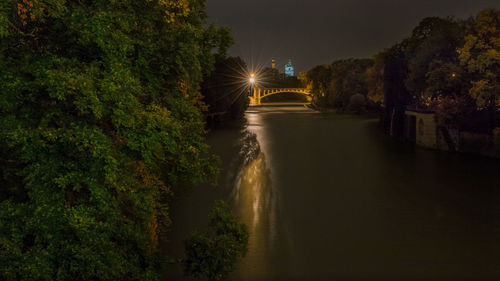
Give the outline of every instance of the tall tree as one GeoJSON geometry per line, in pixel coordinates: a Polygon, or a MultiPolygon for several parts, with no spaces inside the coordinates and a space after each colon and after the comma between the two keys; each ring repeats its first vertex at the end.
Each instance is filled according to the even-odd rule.
{"type": "Polygon", "coordinates": [[[0,184],[0,280],[160,280],[160,260],[158,254],[158,243],[169,224],[167,200],[173,186],[212,179],[216,171],[212,159],[205,157],[204,126],[199,109],[200,101],[199,87],[203,74],[212,70],[214,51],[223,53],[230,43],[227,30],[206,25],[206,15],[203,0],[128,0],[121,1],[5,0],[0,3],[0,184]]]}
{"type": "Polygon", "coordinates": [[[456,50],[463,45],[463,40],[465,27],[465,23],[449,18],[445,19],[434,17],[423,19],[420,23],[414,30],[412,36],[408,40],[409,43],[405,51],[405,55],[408,59],[408,76],[405,82],[406,88],[414,95],[418,97],[426,97],[451,94],[460,94],[454,91],[459,87],[458,83],[464,75],[459,75],[458,62],[458,54],[456,50]],[[451,71],[446,76],[444,81],[429,77],[428,73],[434,71],[439,71],[438,69],[451,71]],[[440,81],[447,83],[454,83],[456,87],[452,88],[440,85],[440,81]]]}
{"type": "Polygon", "coordinates": [[[224,280],[230,272],[235,269],[237,261],[244,257],[247,251],[249,234],[245,225],[238,222],[236,218],[232,213],[227,204],[223,201],[217,201],[209,216],[210,223],[207,229],[203,232],[195,233],[185,240],[186,257],[183,262],[186,275],[197,277],[206,277],[211,281],[217,281],[224,280]]]}
{"type": "Polygon", "coordinates": [[[403,136],[404,122],[404,116],[406,108],[410,101],[410,95],[405,85],[405,81],[408,76],[408,62],[405,55],[405,51],[408,45],[408,40],[403,40],[402,42],[395,45],[384,52],[385,61],[383,74],[384,96],[384,109],[382,121],[384,129],[392,135],[399,136],[403,136]]]}
{"type": "Polygon", "coordinates": [[[343,110],[347,109],[352,96],[356,94],[360,94],[366,96],[368,92],[366,83],[367,79],[367,69],[373,65],[372,59],[347,59],[334,61],[331,65],[324,65],[315,67],[307,73],[307,79],[312,86],[313,102],[320,107],[328,107],[343,110]]]}
{"type": "Polygon", "coordinates": [[[241,118],[247,108],[249,103],[248,94],[248,71],[246,63],[239,57],[218,57],[215,66],[215,70],[208,76],[203,81],[201,90],[204,97],[204,102],[208,105],[208,114],[229,113],[232,118],[241,118]]]}
{"type": "Polygon", "coordinates": [[[493,111],[499,105],[500,95],[500,11],[493,9],[487,9],[480,12],[473,21],[467,33],[464,46],[459,49],[460,59],[461,63],[473,77],[472,86],[469,92],[470,96],[476,101],[476,104],[479,109],[486,108],[491,108],[493,111]]]}
{"type": "Polygon", "coordinates": [[[325,98],[325,94],[328,89],[331,78],[331,67],[328,65],[319,65],[310,70],[307,74],[307,78],[311,85],[313,102],[317,105],[321,106],[325,106],[326,104],[325,98]]]}
{"type": "Polygon", "coordinates": [[[383,53],[378,53],[373,58],[373,66],[367,69],[366,78],[367,76],[367,91],[368,91],[367,95],[368,99],[374,103],[378,104],[382,104],[384,95],[383,88],[384,87],[383,80],[384,71],[385,63],[383,53]]]}

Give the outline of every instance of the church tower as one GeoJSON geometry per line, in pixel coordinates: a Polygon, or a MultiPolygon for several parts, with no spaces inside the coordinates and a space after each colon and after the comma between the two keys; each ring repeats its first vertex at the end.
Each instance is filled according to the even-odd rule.
{"type": "Polygon", "coordinates": [[[290,58],[288,62],[285,66],[285,72],[286,76],[294,76],[294,67],[293,67],[291,59],[290,58]]]}
{"type": "Polygon", "coordinates": [[[274,57],[272,60],[272,68],[273,70],[276,69],[276,63],[274,57]]]}

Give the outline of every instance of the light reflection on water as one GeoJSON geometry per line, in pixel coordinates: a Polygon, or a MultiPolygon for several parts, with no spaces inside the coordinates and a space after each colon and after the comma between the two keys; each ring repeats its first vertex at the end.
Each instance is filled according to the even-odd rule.
{"type": "Polygon", "coordinates": [[[242,163],[235,180],[234,188],[231,194],[231,200],[236,213],[247,226],[250,234],[249,241],[249,251],[246,257],[239,266],[240,270],[233,274],[233,278],[241,280],[250,278],[261,279],[265,278],[268,272],[267,263],[262,261],[270,258],[269,250],[273,248],[273,242],[276,236],[275,216],[277,211],[277,198],[273,190],[273,186],[271,178],[271,172],[268,168],[267,160],[262,148],[257,139],[257,132],[261,138],[265,136],[265,132],[259,124],[261,118],[256,114],[247,114],[248,124],[247,128],[243,133],[241,140],[242,147],[240,152],[241,162],[242,163]]]}
{"type": "Polygon", "coordinates": [[[289,268],[282,266],[289,264],[293,258],[293,242],[287,234],[287,228],[278,217],[283,215],[279,185],[273,172],[272,146],[273,142],[267,118],[271,117],[275,119],[280,117],[285,118],[290,113],[305,114],[316,114],[318,113],[304,107],[262,107],[254,109],[250,108],[245,115],[247,122],[239,142],[241,146],[240,155],[242,164],[235,179],[231,199],[233,207],[237,214],[247,226],[250,234],[249,241],[249,250],[247,255],[238,267],[237,271],[231,276],[230,280],[273,280],[289,276],[289,268]]]}
{"type": "MultiPolygon", "coordinates": [[[[178,197],[172,209],[173,227],[169,255],[182,257],[182,240],[192,231],[207,224],[207,215],[215,200],[222,199],[229,201],[250,232],[249,252],[228,280],[447,280],[500,280],[500,189],[498,189],[500,162],[476,157],[417,149],[410,145],[398,143],[379,132],[377,121],[356,116],[317,113],[303,108],[263,108],[249,108],[246,114],[247,124],[243,131],[238,127],[213,131],[209,139],[213,152],[221,157],[223,166],[219,186],[215,188],[203,186],[178,197]]],[[[193,280],[180,277],[171,270],[166,280],[193,280]]]]}

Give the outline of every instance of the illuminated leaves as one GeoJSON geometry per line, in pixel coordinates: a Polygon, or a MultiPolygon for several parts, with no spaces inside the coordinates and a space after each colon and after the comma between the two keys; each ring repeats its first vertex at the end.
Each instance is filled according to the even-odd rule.
{"type": "Polygon", "coordinates": [[[490,81],[483,79],[480,80],[472,82],[472,86],[470,90],[469,91],[470,96],[476,101],[476,105],[479,109],[483,109],[487,107],[495,97],[495,85],[492,85],[490,81]]]}
{"type": "Polygon", "coordinates": [[[22,0],[22,2],[17,3],[17,13],[18,15],[21,20],[23,27],[25,24],[26,26],[29,21],[35,21],[41,14],[46,9],[42,7],[39,4],[38,0],[22,0]]]}
{"type": "Polygon", "coordinates": [[[190,9],[188,0],[158,0],[158,4],[162,7],[164,8],[164,20],[168,23],[174,23],[180,19],[188,16],[191,10],[190,9]]]}
{"type": "Polygon", "coordinates": [[[466,37],[464,46],[458,50],[460,61],[476,79],[472,82],[472,86],[469,92],[470,95],[476,102],[477,107],[481,109],[490,106],[496,106],[496,103],[500,98],[500,11],[492,9],[487,9],[480,12],[476,17],[466,37]]]}

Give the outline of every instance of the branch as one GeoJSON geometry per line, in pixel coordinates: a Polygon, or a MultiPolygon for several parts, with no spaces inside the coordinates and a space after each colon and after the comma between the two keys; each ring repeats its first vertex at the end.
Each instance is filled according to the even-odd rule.
{"type": "Polygon", "coordinates": [[[9,163],[20,163],[19,161],[10,159],[6,159],[0,158],[1,163],[2,162],[9,163]]]}
{"type": "Polygon", "coordinates": [[[8,21],[9,26],[15,30],[20,34],[24,36],[29,36],[34,37],[34,34],[32,33],[28,33],[28,34],[24,32],[21,30],[10,21],[8,21]]]}

